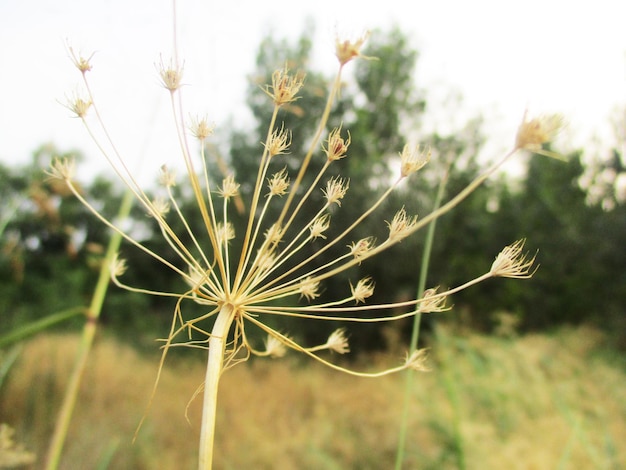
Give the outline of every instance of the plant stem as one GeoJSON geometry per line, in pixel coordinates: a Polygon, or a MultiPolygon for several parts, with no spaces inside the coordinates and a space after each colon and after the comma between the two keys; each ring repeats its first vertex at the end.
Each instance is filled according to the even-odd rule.
{"type": "MultiPolygon", "coordinates": [[[[119,232],[114,232],[109,241],[106,254],[101,267],[98,279],[90,305],[86,313],[86,322],[84,326],[75,364],[67,386],[60,411],[56,421],[54,433],[49,447],[45,465],[46,470],[54,470],[58,468],[61,455],[76,402],[82,378],[97,329],[97,323],[108,288],[110,277],[109,264],[118,251],[122,238],[119,232]]],[[[133,196],[132,192],[126,191],[117,215],[121,218],[125,218],[130,212],[132,206],[133,196]]]]}
{"type": "Polygon", "coordinates": [[[209,353],[204,388],[202,419],[199,452],[199,470],[210,470],[212,466],[217,406],[217,399],[219,382],[223,367],[225,349],[229,330],[234,318],[232,305],[227,303],[223,305],[215,321],[209,341],[209,353]]]}
{"type": "Polygon", "coordinates": [[[1,336],[0,337],[0,348],[3,348],[9,345],[26,339],[55,325],[62,322],[79,315],[85,315],[87,310],[86,306],[81,306],[79,307],[75,307],[56,313],[50,315],[39,320],[34,321],[19,327],[1,336]]]}
{"type": "MultiPolygon", "coordinates": [[[[401,418],[398,447],[396,455],[395,470],[401,470],[404,459],[404,455],[406,443],[411,392],[413,384],[414,372],[408,369],[405,374],[405,387],[403,403],[403,410],[401,418]]],[[[428,228],[423,251],[417,293],[417,299],[421,298],[424,294],[432,247],[437,219],[434,219],[428,228]]],[[[413,353],[417,348],[419,336],[421,320],[421,313],[417,312],[414,318],[412,333],[409,350],[409,354],[413,353]]],[[[444,194],[449,172],[449,165],[439,184],[433,208],[433,212],[439,209],[444,194]]]]}
{"type": "Polygon", "coordinates": [[[452,431],[451,450],[453,451],[458,470],[466,470],[465,453],[465,449],[462,428],[462,407],[459,394],[459,382],[457,378],[458,372],[448,351],[451,344],[451,339],[443,328],[436,328],[435,333],[438,342],[441,346],[441,360],[442,378],[445,391],[452,407],[453,414],[452,423],[452,431]]]}

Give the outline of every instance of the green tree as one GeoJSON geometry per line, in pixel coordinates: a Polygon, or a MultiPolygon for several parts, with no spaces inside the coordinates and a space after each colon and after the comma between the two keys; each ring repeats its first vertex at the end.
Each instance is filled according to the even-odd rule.
{"type": "MultiPolygon", "coordinates": [[[[340,174],[351,174],[350,189],[342,203],[341,214],[331,225],[329,237],[345,228],[347,220],[353,220],[371,206],[377,196],[373,188],[384,185],[392,176],[392,166],[398,163],[398,154],[406,141],[405,134],[417,132],[425,103],[415,86],[415,67],[418,53],[410,46],[407,36],[395,27],[388,33],[376,31],[371,36],[364,54],[373,60],[358,61],[351,76],[343,79],[356,81],[356,91],[343,90],[330,116],[329,123],[335,128],[341,128],[342,137],[351,139],[347,157],[335,163],[317,186],[323,187],[328,178],[340,174]]],[[[279,127],[283,125],[293,133],[293,144],[288,154],[279,157],[269,173],[286,168],[294,178],[316,129],[318,117],[322,114],[330,79],[323,74],[308,68],[313,45],[310,34],[304,34],[293,45],[286,41],[268,37],[262,42],[258,52],[256,68],[248,95],[248,103],[255,120],[253,130],[234,130],[230,142],[230,165],[236,174],[244,200],[252,190],[251,183],[261,154],[271,110],[263,86],[271,81],[272,72],[286,65],[291,69],[306,72],[306,86],[301,97],[279,116],[279,127]]],[[[352,282],[367,274],[373,275],[380,284],[375,295],[389,299],[395,282],[401,275],[386,277],[387,266],[372,265],[363,267],[363,273],[353,273],[352,282]]],[[[347,243],[369,236],[382,237],[386,230],[384,225],[365,222],[343,244],[326,253],[329,260],[345,252],[347,243]]],[[[321,147],[312,160],[311,167],[318,171],[327,159],[321,147]]],[[[316,331],[309,323],[307,330],[312,342],[327,336],[328,331],[316,331]]],[[[345,287],[339,282],[325,287],[328,298],[340,297],[336,290],[345,287]]],[[[316,188],[310,198],[322,204],[323,192],[316,188]]],[[[406,203],[403,199],[395,198],[393,204],[397,210],[406,203]]],[[[302,188],[309,188],[310,180],[303,183],[302,188]]],[[[303,251],[302,256],[306,257],[313,253],[303,251]]],[[[380,209],[390,209],[391,203],[380,209]]],[[[402,254],[398,254],[396,260],[401,260],[402,254]]],[[[332,131],[325,129],[325,135],[332,131]]],[[[372,327],[372,332],[380,330],[372,327]]]]}
{"type": "MultiPolygon", "coordinates": [[[[538,250],[540,267],[532,279],[524,283],[507,283],[494,290],[486,283],[462,294],[461,299],[482,312],[490,319],[484,326],[488,328],[494,324],[488,314],[500,310],[507,310],[519,316],[522,329],[545,329],[568,323],[597,322],[600,326],[623,316],[624,288],[623,264],[626,260],[623,244],[624,224],[623,220],[624,208],[615,198],[612,210],[603,209],[601,201],[592,203],[588,188],[581,187],[581,180],[586,171],[582,161],[582,151],[567,156],[567,163],[535,156],[529,158],[527,171],[517,190],[510,186],[501,186],[497,200],[498,209],[490,218],[490,225],[484,233],[483,243],[487,245],[504,243],[508,240],[527,237],[529,250],[538,250]]],[[[612,158],[604,164],[608,167],[615,167],[619,159],[612,158]]]]}
{"type": "MultiPolygon", "coordinates": [[[[74,157],[79,165],[83,157],[75,152],[61,152],[51,145],[43,145],[34,154],[30,164],[12,168],[0,166],[0,191],[4,204],[0,211],[0,309],[5,329],[9,329],[60,311],[85,305],[91,295],[110,232],[90,214],[78,200],[67,192],[66,186],[48,178],[43,169],[49,167],[52,157],[74,157]]],[[[121,191],[101,176],[81,188],[83,195],[110,217],[117,213],[121,199],[121,191]]],[[[103,318],[104,322],[114,322],[121,326],[130,319],[129,314],[137,309],[137,302],[142,302],[144,297],[134,297],[114,289],[106,299],[111,307],[103,318]]],[[[137,220],[146,219],[142,214],[137,220]]]]}

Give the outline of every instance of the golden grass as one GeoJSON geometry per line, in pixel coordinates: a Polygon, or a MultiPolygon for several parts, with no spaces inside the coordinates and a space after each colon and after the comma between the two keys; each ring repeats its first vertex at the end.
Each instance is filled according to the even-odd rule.
{"type": "MultiPolygon", "coordinates": [[[[433,372],[419,375],[413,394],[406,469],[456,468],[460,453],[469,469],[570,469],[623,468],[626,464],[626,452],[620,442],[626,442],[626,372],[597,351],[604,338],[595,330],[581,328],[550,335],[529,335],[511,340],[470,334],[462,337],[440,329],[432,350],[433,372]]],[[[220,390],[215,469],[347,469],[385,469],[393,466],[404,379],[400,375],[371,380],[349,377],[314,364],[298,365],[294,359],[258,360],[226,371],[220,390]]],[[[111,469],[185,469],[196,467],[200,404],[198,399],[189,405],[190,425],[184,419],[184,409],[203,376],[204,362],[175,357],[166,367],[150,414],[134,446],[130,441],[147,402],[156,371],[156,359],[145,357],[111,339],[100,338],[91,357],[61,465],[64,469],[95,469],[111,449],[116,449],[111,469]]],[[[77,345],[76,336],[41,336],[27,344],[0,396],[0,420],[17,428],[17,438],[42,457],[77,345]]]]}

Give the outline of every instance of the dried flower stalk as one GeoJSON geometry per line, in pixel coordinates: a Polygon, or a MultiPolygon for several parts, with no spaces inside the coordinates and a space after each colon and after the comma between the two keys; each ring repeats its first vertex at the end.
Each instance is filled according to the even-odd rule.
{"type": "MultiPolygon", "coordinates": [[[[157,200],[149,199],[113,147],[115,155],[103,154],[149,215],[153,217],[177,259],[170,260],[154,252],[100,214],[79,191],[73,181],[73,165],[66,161],[55,162],[49,175],[64,181],[77,198],[102,222],[122,235],[128,242],[180,275],[190,287],[186,292],[159,292],[125,285],[120,279],[127,267],[122,259],[116,259],[111,271],[115,284],[128,290],[177,299],[171,330],[164,340],[162,365],[169,348],[175,345],[208,346],[209,354],[204,389],[200,457],[200,468],[211,468],[218,383],[224,369],[250,355],[281,357],[288,348],[298,351],[337,370],[364,377],[375,377],[407,369],[426,370],[424,350],[415,351],[399,366],[378,372],[353,371],[335,364],[318,353],[325,350],[343,354],[350,350],[344,329],[334,331],[325,344],[305,347],[290,337],[266,325],[263,319],[269,316],[297,317],[320,321],[389,322],[422,313],[444,311],[446,297],[490,277],[531,277],[534,258],[528,259],[521,253],[523,241],[504,249],[488,272],[462,285],[439,292],[435,289],[428,290],[422,298],[380,305],[366,304],[374,290],[374,281],[368,277],[346,287],[346,297],[323,303],[318,301],[325,282],[392,247],[456,206],[493,173],[519,149],[536,150],[554,130],[555,121],[550,121],[545,132],[541,124],[524,119],[513,150],[475,179],[468,187],[432,213],[418,219],[401,208],[388,223],[389,237],[378,245],[372,236],[357,240],[349,239],[355,228],[372,215],[402,181],[417,174],[430,158],[430,150],[407,145],[401,153],[400,175],[370,208],[353,221],[337,236],[329,240],[325,234],[331,223],[328,211],[331,206],[339,207],[349,187],[348,178],[334,177],[322,183],[327,169],[337,160],[349,157],[350,134],[339,128],[330,131],[324,145],[320,142],[326,130],[329,113],[339,89],[344,65],[361,56],[365,35],[354,41],[337,40],[338,72],[329,92],[327,103],[309,148],[296,175],[289,175],[285,169],[268,176],[272,162],[287,151],[291,143],[291,133],[275,122],[279,108],[298,99],[297,95],[304,84],[304,77],[285,68],[274,73],[271,84],[264,89],[274,105],[248,209],[249,218],[244,233],[234,234],[229,218],[231,201],[239,195],[235,175],[228,175],[220,188],[213,188],[205,159],[206,143],[214,128],[204,119],[195,119],[187,126],[200,145],[202,171],[196,172],[183,126],[181,88],[183,68],[174,63],[158,66],[162,84],[169,92],[181,147],[181,157],[187,170],[185,184],[191,188],[204,225],[204,234],[194,233],[171,190],[176,183],[175,175],[162,166],[161,177],[165,198],[157,200]],[[327,160],[308,188],[301,188],[311,160],[321,149],[327,160]],[[245,330],[252,325],[268,334],[264,349],[257,349],[249,340],[245,330]],[[315,261],[322,254],[339,243],[347,247],[344,254],[320,266],[315,261]],[[206,313],[198,317],[186,318],[183,306],[188,300],[206,306],[206,313]],[[323,246],[310,258],[296,262],[297,256],[314,239],[323,246]],[[315,207],[310,195],[321,188],[326,199],[321,206],[315,207]],[[276,220],[267,220],[269,204],[277,204],[281,213],[276,220]],[[204,344],[184,339],[192,331],[207,336],[204,344]],[[242,237],[241,251],[233,252],[228,243],[235,237],[242,237]],[[185,227],[184,233],[176,233],[169,222],[176,217],[185,227]],[[313,214],[300,226],[296,226],[296,215],[313,214]],[[375,317],[363,317],[363,311],[384,312],[375,317]],[[401,307],[410,311],[402,314],[386,313],[401,307]],[[207,320],[213,320],[211,332],[205,326],[207,320]],[[215,207],[222,202],[221,217],[215,207]],[[178,268],[183,262],[188,269],[178,268]]],[[[85,118],[87,111],[94,110],[103,128],[86,75],[92,68],[89,60],[72,54],[74,64],[83,76],[89,97],[69,105],[102,149],[85,118]]]]}

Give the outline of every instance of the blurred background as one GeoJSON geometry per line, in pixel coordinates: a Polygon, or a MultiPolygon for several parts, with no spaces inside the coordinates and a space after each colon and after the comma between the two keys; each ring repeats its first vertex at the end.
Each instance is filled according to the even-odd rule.
{"type": "MultiPolygon", "coordinates": [[[[293,132],[292,150],[280,163],[296,170],[322,110],[333,75],[335,31],[352,35],[372,30],[364,55],[378,58],[349,64],[330,124],[351,131],[350,157],[339,162],[336,172],[351,177],[351,187],[341,208],[341,220],[353,220],[371,205],[394,174],[397,155],[406,141],[432,145],[433,159],[417,178],[394,193],[378,215],[360,225],[353,239],[385,233],[389,215],[404,205],[409,213],[428,214],[443,173],[450,171],[445,198],[450,198],[511,147],[524,110],[562,112],[569,124],[550,149],[565,155],[567,163],[535,155],[522,155],[437,224],[427,285],[456,286],[486,271],[501,248],[522,237],[531,253],[538,251],[539,269],[530,281],[492,280],[454,296],[452,312],[423,317],[421,344],[432,348],[432,373],[418,376],[412,395],[406,468],[622,468],[626,457],[618,442],[625,441],[626,240],[626,41],[615,2],[595,2],[592,7],[556,1],[528,3],[514,11],[499,2],[449,2],[408,7],[398,0],[374,7],[355,2],[327,2],[279,7],[246,1],[221,4],[179,1],[177,14],[180,57],[185,67],[183,94],[190,115],[205,114],[217,124],[210,157],[221,156],[242,183],[254,178],[272,107],[261,87],[285,64],[308,75],[302,97],[280,117],[293,132]]],[[[92,87],[115,143],[149,192],[155,191],[159,166],[179,166],[167,94],[160,86],[155,65],[172,55],[172,8],[168,2],[114,1],[0,4],[0,57],[5,68],[0,105],[0,326],[0,420],[15,429],[17,440],[39,457],[44,454],[84,322],[79,308],[89,303],[111,233],[60,185],[44,174],[54,156],[76,157],[81,191],[106,217],[115,218],[125,192],[80,124],[62,104],[80,85],[80,76],[69,60],[67,45],[93,57],[92,87]]],[[[293,355],[281,360],[258,360],[226,372],[220,400],[217,468],[392,468],[404,389],[402,376],[368,381],[339,375],[293,355]]],[[[169,362],[146,425],[134,447],[129,441],[145,409],[157,367],[158,339],[168,335],[174,302],[110,288],[105,299],[95,347],[82,386],[62,468],[184,468],[195,466],[199,399],[189,405],[190,424],[185,422],[185,408],[203,378],[203,352],[180,350],[169,362]]],[[[371,275],[376,281],[375,303],[403,300],[415,295],[425,236],[410,238],[339,281],[371,275]]],[[[363,369],[395,364],[408,346],[412,323],[408,320],[385,326],[350,327],[351,356],[335,360],[363,369]]],[[[124,278],[128,284],[177,292],[186,288],[179,277],[125,244],[121,249],[131,268],[124,278]]],[[[308,344],[320,343],[337,326],[289,319],[272,325],[308,344]]],[[[158,254],[170,252],[157,227],[138,207],[131,214],[133,233],[158,254]]],[[[195,227],[201,224],[189,192],[177,187],[177,198],[195,227]]],[[[336,299],[342,282],[325,286],[324,298],[336,299]]],[[[241,184],[242,200],[249,200],[251,185],[241,184]]],[[[216,182],[223,178],[215,162],[216,182]]]]}

